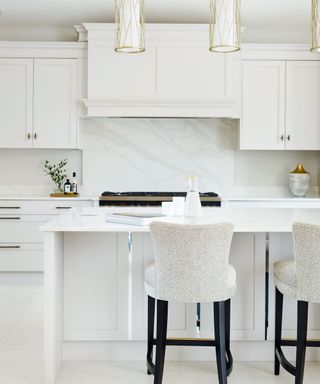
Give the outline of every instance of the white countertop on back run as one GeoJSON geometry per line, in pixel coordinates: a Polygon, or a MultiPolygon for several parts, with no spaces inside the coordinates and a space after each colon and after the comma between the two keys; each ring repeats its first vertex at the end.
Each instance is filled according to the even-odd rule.
{"type": "MultiPolygon", "coordinates": [[[[291,232],[293,222],[306,222],[320,225],[320,208],[249,208],[215,208],[205,208],[203,217],[197,223],[203,223],[232,222],[235,226],[235,232],[291,232]]],[[[149,226],[136,226],[121,224],[108,223],[105,221],[106,211],[100,208],[84,209],[80,212],[64,214],[42,226],[40,231],[47,232],[149,232],[149,226]]],[[[165,218],[158,218],[155,220],[192,224],[192,222],[187,221],[182,217],[167,217],[165,218]]],[[[135,212],[139,212],[137,206],[135,212]]]]}
{"type": "Polygon", "coordinates": [[[0,195],[0,200],[16,200],[37,201],[57,201],[61,200],[76,201],[81,201],[85,200],[85,201],[89,200],[94,201],[100,200],[98,196],[91,196],[81,195],[78,197],[51,197],[47,195],[27,195],[29,194],[24,195],[18,194],[20,195],[0,195]]]}

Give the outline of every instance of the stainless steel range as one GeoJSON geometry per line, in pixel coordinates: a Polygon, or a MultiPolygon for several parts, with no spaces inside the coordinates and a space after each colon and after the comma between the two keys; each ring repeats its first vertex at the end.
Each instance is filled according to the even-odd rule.
{"type": "MultiPolygon", "coordinates": [[[[111,192],[107,191],[102,193],[99,200],[99,205],[102,206],[161,206],[162,202],[168,202],[172,201],[172,198],[176,196],[185,197],[187,192],[111,192]]],[[[221,206],[221,199],[216,193],[212,192],[204,192],[200,194],[200,198],[202,206],[221,206]]]]}

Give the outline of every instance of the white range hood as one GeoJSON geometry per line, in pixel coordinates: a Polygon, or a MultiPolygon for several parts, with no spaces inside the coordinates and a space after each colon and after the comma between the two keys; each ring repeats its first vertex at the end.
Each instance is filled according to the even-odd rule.
{"type": "Polygon", "coordinates": [[[83,41],[86,37],[88,41],[88,98],[82,101],[87,109],[87,117],[220,117],[239,118],[240,54],[221,54],[208,52],[208,25],[195,25],[149,24],[146,28],[146,52],[138,54],[119,54],[114,51],[114,44],[115,28],[114,24],[83,24],[82,28],[77,28],[83,41]]]}

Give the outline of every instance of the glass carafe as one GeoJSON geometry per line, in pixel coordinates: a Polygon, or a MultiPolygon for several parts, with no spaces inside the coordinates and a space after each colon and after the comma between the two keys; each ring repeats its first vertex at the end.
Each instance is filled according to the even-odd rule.
{"type": "Polygon", "coordinates": [[[190,177],[188,177],[188,184],[189,186],[186,198],[185,209],[185,216],[189,218],[197,218],[202,216],[202,210],[200,198],[198,190],[198,178],[194,176],[190,177]]]}

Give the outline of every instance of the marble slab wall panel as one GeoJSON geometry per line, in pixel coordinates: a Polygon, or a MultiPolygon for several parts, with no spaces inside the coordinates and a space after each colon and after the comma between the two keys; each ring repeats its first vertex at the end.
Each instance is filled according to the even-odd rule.
{"type": "Polygon", "coordinates": [[[264,188],[286,188],[288,181],[288,172],[295,168],[296,163],[302,162],[312,175],[312,186],[318,186],[318,152],[298,151],[238,151],[237,146],[238,121],[229,119],[161,119],[87,119],[82,121],[83,159],[83,176],[84,184],[88,192],[108,190],[116,191],[135,190],[186,190],[186,176],[193,175],[199,176],[199,184],[202,191],[215,191],[224,196],[231,195],[237,191],[251,187],[264,188]]]}

